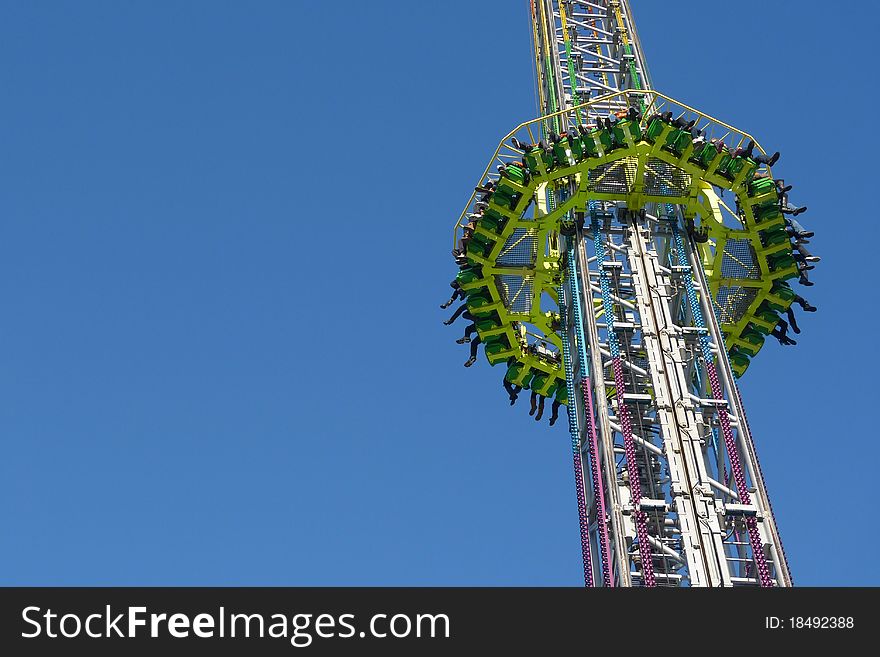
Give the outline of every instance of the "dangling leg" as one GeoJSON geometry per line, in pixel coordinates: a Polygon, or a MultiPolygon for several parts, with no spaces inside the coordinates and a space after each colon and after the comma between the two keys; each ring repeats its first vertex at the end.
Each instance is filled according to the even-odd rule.
{"type": "Polygon", "coordinates": [[[798,252],[805,262],[819,262],[821,258],[812,254],[800,241],[795,243],[794,247],[798,252]]]}
{"type": "Polygon", "coordinates": [[[789,204],[783,204],[780,209],[783,214],[789,214],[793,216],[796,216],[806,211],[807,211],[807,206],[801,206],[797,207],[789,204]]]}
{"type": "Polygon", "coordinates": [[[481,342],[480,336],[479,335],[471,342],[470,349],[470,356],[469,360],[464,363],[464,367],[470,367],[476,362],[476,358],[478,347],[481,342]]]}
{"type": "Polygon", "coordinates": [[[784,320],[780,320],[778,324],[771,333],[783,346],[796,345],[796,342],[787,336],[787,331],[788,325],[784,320]]]}
{"type": "Polygon", "coordinates": [[[797,324],[793,309],[790,305],[786,310],[787,315],[789,322],[794,332],[798,334],[801,332],[797,324]]]}
{"type": "Polygon", "coordinates": [[[797,294],[794,298],[794,302],[799,304],[802,309],[806,312],[814,312],[818,309],[814,306],[813,306],[802,297],[797,294]]]}
{"type": "Polygon", "coordinates": [[[773,166],[779,158],[781,153],[777,152],[769,156],[762,154],[752,155],[752,159],[759,164],[766,164],[770,166],[773,166]]]}
{"type": "Polygon", "coordinates": [[[530,408],[529,415],[532,416],[536,412],[537,406],[537,393],[533,390],[530,397],[530,408]]]}
{"type": "Polygon", "coordinates": [[[475,323],[471,323],[466,327],[465,331],[464,336],[456,341],[457,344],[463,344],[467,343],[471,341],[471,336],[477,329],[475,323]]]}
{"type": "Polygon", "coordinates": [[[448,320],[444,321],[444,325],[450,325],[460,316],[467,311],[467,304],[465,303],[460,305],[453,314],[448,320]]]}
{"type": "Polygon", "coordinates": [[[538,411],[535,417],[535,421],[540,421],[543,415],[544,409],[545,398],[543,395],[539,395],[538,407],[538,411]]]}
{"type": "Polygon", "coordinates": [[[561,403],[559,400],[554,399],[551,408],[551,416],[549,421],[549,425],[552,426],[554,425],[558,418],[558,413],[561,403]]]}
{"type": "Polygon", "coordinates": [[[509,396],[510,403],[511,407],[517,401],[518,395],[522,389],[519,385],[515,385],[510,382],[505,378],[503,381],[503,384],[509,396]]]}
{"type": "Polygon", "coordinates": [[[453,287],[453,291],[452,295],[448,301],[440,306],[441,309],[446,309],[456,301],[459,297],[464,298],[464,292],[455,280],[451,285],[453,287]]]}

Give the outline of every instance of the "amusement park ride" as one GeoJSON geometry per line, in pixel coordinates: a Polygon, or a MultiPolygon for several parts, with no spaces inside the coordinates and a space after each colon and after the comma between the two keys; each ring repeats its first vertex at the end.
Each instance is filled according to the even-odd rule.
{"type": "Polygon", "coordinates": [[[568,407],[586,586],[738,586],[789,587],[792,581],[736,382],[770,335],[790,344],[782,318],[794,301],[812,310],[787,281],[811,285],[805,274],[814,258],[803,249],[805,232],[791,216],[803,210],[788,205],[787,188],[770,170],[779,155],[766,155],[754,137],[652,89],[628,0],[530,0],[536,77],[541,117],[519,125],[503,138],[455,226],[454,253],[460,270],[452,287],[464,301],[473,355],[481,344],[491,365],[502,364],[512,404],[523,388],[542,404],[545,398],[568,407]]]}

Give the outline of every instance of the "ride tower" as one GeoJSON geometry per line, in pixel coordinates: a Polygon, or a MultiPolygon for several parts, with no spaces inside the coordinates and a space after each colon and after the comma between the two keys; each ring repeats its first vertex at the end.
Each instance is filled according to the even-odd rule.
{"type": "Polygon", "coordinates": [[[780,317],[797,297],[788,280],[806,281],[805,265],[791,239],[787,193],[770,171],[778,156],[767,155],[752,136],[653,89],[628,0],[529,0],[540,118],[519,125],[501,141],[455,226],[454,253],[460,269],[453,285],[465,300],[476,338],[491,364],[501,364],[512,404],[524,389],[537,398],[568,409],[586,586],[792,586],[792,581],[736,382],[771,334],[784,342],[786,324],[780,317]]]}

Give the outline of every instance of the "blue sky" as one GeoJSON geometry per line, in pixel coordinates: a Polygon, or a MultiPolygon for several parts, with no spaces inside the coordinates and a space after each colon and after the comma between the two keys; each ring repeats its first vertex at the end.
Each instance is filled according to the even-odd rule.
{"type": "MultiPolygon", "coordinates": [[[[0,300],[0,423],[4,447],[0,467],[0,584],[58,585],[578,585],[582,581],[576,505],[565,421],[550,429],[507,404],[498,367],[462,368],[466,355],[437,306],[449,292],[451,226],[500,136],[535,114],[527,3],[496,0],[442,2],[89,2],[0,2],[0,152],[0,300]]],[[[824,257],[805,296],[821,310],[804,318],[795,349],[768,344],[741,383],[745,402],[796,584],[880,584],[880,567],[869,557],[879,537],[875,515],[877,349],[871,328],[878,320],[870,282],[876,275],[865,193],[876,147],[876,90],[866,86],[877,8],[869,2],[845,29],[816,2],[632,2],[656,88],[757,135],[765,148],[783,152],[776,169],[794,186],[792,201],[810,206],[802,221],[817,232],[813,250],[824,257]]]]}

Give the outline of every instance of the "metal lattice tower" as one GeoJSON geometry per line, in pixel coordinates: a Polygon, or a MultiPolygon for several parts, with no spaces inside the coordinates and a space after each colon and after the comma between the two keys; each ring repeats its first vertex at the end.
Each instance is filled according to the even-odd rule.
{"type": "Polygon", "coordinates": [[[741,146],[752,137],[653,90],[627,0],[530,0],[539,118],[512,131],[522,142],[555,141],[556,157],[525,149],[522,181],[490,172],[493,162],[516,166],[521,154],[502,142],[483,177],[495,186],[482,203],[473,195],[456,228],[458,234],[467,223],[474,236],[465,252],[474,276],[463,281],[471,311],[499,318],[475,323],[491,363],[509,363],[507,380],[567,404],[580,520],[586,586],[790,586],[792,582],[735,379],[747,363],[775,325],[766,305],[785,308],[779,296],[797,271],[787,240],[771,240],[783,218],[770,218],[777,196],[764,191],[760,179],[773,177],[746,157],[705,158],[691,132],[647,118],[665,111],[690,119],[701,134],[741,146]],[[737,196],[737,212],[730,209],[712,189],[723,185],[737,196]],[[608,125],[605,144],[604,116],[622,116],[635,107],[641,118],[608,125]],[[712,240],[695,240],[696,225],[707,231],[712,240]]]}
{"type": "MultiPolygon", "coordinates": [[[[593,202],[593,219],[566,244],[571,275],[564,292],[566,339],[576,402],[570,422],[580,440],[581,457],[594,471],[586,476],[589,535],[587,581],[619,586],[679,586],[685,579],[690,586],[787,585],[792,584],[744,415],[713,309],[705,303],[711,296],[700,264],[672,206],[661,207],[644,217],[618,205],[597,210],[593,202]],[[600,299],[605,321],[598,321],[595,313],[575,313],[575,307],[591,308],[600,299]],[[735,486],[721,484],[732,472],[735,486]]],[[[583,2],[536,0],[532,4],[536,73],[542,114],[550,114],[617,91],[652,88],[627,0],[583,2]]],[[[586,120],[627,108],[623,96],[589,108],[586,120]]]]}

